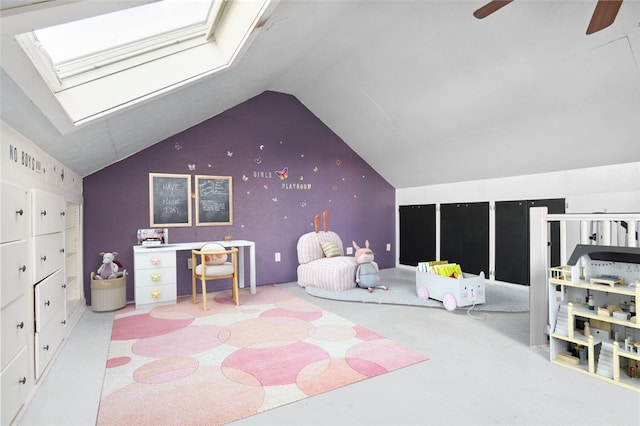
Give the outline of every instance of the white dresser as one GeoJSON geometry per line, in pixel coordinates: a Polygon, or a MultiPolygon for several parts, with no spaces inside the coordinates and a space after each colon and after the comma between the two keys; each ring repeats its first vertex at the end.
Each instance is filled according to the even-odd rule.
{"type": "Polygon", "coordinates": [[[28,192],[19,186],[2,182],[1,195],[0,258],[1,289],[0,296],[1,317],[0,321],[2,341],[0,352],[1,374],[1,415],[0,424],[5,425],[10,423],[25,402],[33,386],[33,381],[29,373],[30,360],[27,340],[32,331],[28,306],[31,299],[26,292],[32,277],[32,264],[30,260],[28,242],[28,222],[30,215],[28,192]]]}
{"type": "Polygon", "coordinates": [[[134,295],[136,308],[140,308],[170,304],[175,304],[177,300],[177,282],[176,259],[175,251],[164,251],[160,249],[140,247],[134,247],[134,280],[135,284],[134,295]]]}

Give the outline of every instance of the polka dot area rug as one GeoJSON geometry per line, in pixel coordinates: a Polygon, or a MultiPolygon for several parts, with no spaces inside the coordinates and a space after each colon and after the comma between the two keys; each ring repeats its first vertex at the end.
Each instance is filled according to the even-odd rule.
{"type": "Polygon", "coordinates": [[[118,311],[115,317],[97,421],[97,425],[133,424],[140,425],[185,424],[223,424],[308,397],[426,360],[422,355],[273,286],[259,286],[256,295],[243,296],[242,305],[236,308],[229,291],[208,294],[208,311],[203,311],[202,303],[192,304],[189,296],[178,298],[178,304],[140,310],[128,306],[118,311]]]}

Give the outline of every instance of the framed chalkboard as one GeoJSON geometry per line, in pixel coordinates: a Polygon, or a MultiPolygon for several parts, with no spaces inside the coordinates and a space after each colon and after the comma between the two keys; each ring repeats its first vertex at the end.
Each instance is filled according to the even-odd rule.
{"type": "Polygon", "coordinates": [[[150,220],[150,227],[170,227],[191,226],[192,211],[191,208],[191,175],[171,174],[149,173],[150,220]]]}
{"type": "Polygon", "coordinates": [[[196,175],[196,226],[232,225],[233,221],[233,201],[232,180],[232,176],[214,176],[196,175]]]}

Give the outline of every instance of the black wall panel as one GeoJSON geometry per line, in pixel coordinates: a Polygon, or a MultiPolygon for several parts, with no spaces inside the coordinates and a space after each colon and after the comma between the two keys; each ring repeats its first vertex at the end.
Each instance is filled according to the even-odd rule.
{"type": "Polygon", "coordinates": [[[435,223],[436,212],[435,205],[410,205],[399,207],[399,230],[400,238],[399,263],[403,265],[408,265],[415,266],[421,261],[434,260],[436,255],[436,221],[435,223]]]}
{"type": "Polygon", "coordinates": [[[483,272],[488,276],[489,254],[489,202],[480,202],[478,203],[464,203],[444,204],[440,205],[440,241],[441,245],[440,258],[450,262],[460,264],[464,272],[476,274],[483,272]]]}
{"type": "MultiPolygon", "coordinates": [[[[495,218],[496,222],[495,237],[496,244],[495,251],[495,280],[525,285],[529,285],[530,270],[529,265],[529,207],[547,207],[550,214],[561,214],[565,212],[565,199],[543,199],[541,200],[528,200],[496,202],[495,218]]],[[[560,265],[560,253],[559,248],[560,234],[559,223],[550,223],[550,246],[551,265],[560,265]]]]}

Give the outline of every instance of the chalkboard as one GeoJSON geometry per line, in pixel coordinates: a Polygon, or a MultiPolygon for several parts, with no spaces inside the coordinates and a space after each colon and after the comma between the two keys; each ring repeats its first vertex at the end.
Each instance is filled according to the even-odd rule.
{"type": "Polygon", "coordinates": [[[233,211],[232,180],[232,176],[212,176],[196,175],[196,226],[232,225],[233,211]]]}
{"type": "Polygon", "coordinates": [[[192,215],[191,206],[191,175],[150,173],[149,178],[150,214],[150,225],[152,228],[159,227],[168,227],[191,226],[191,219],[192,215]]]}

